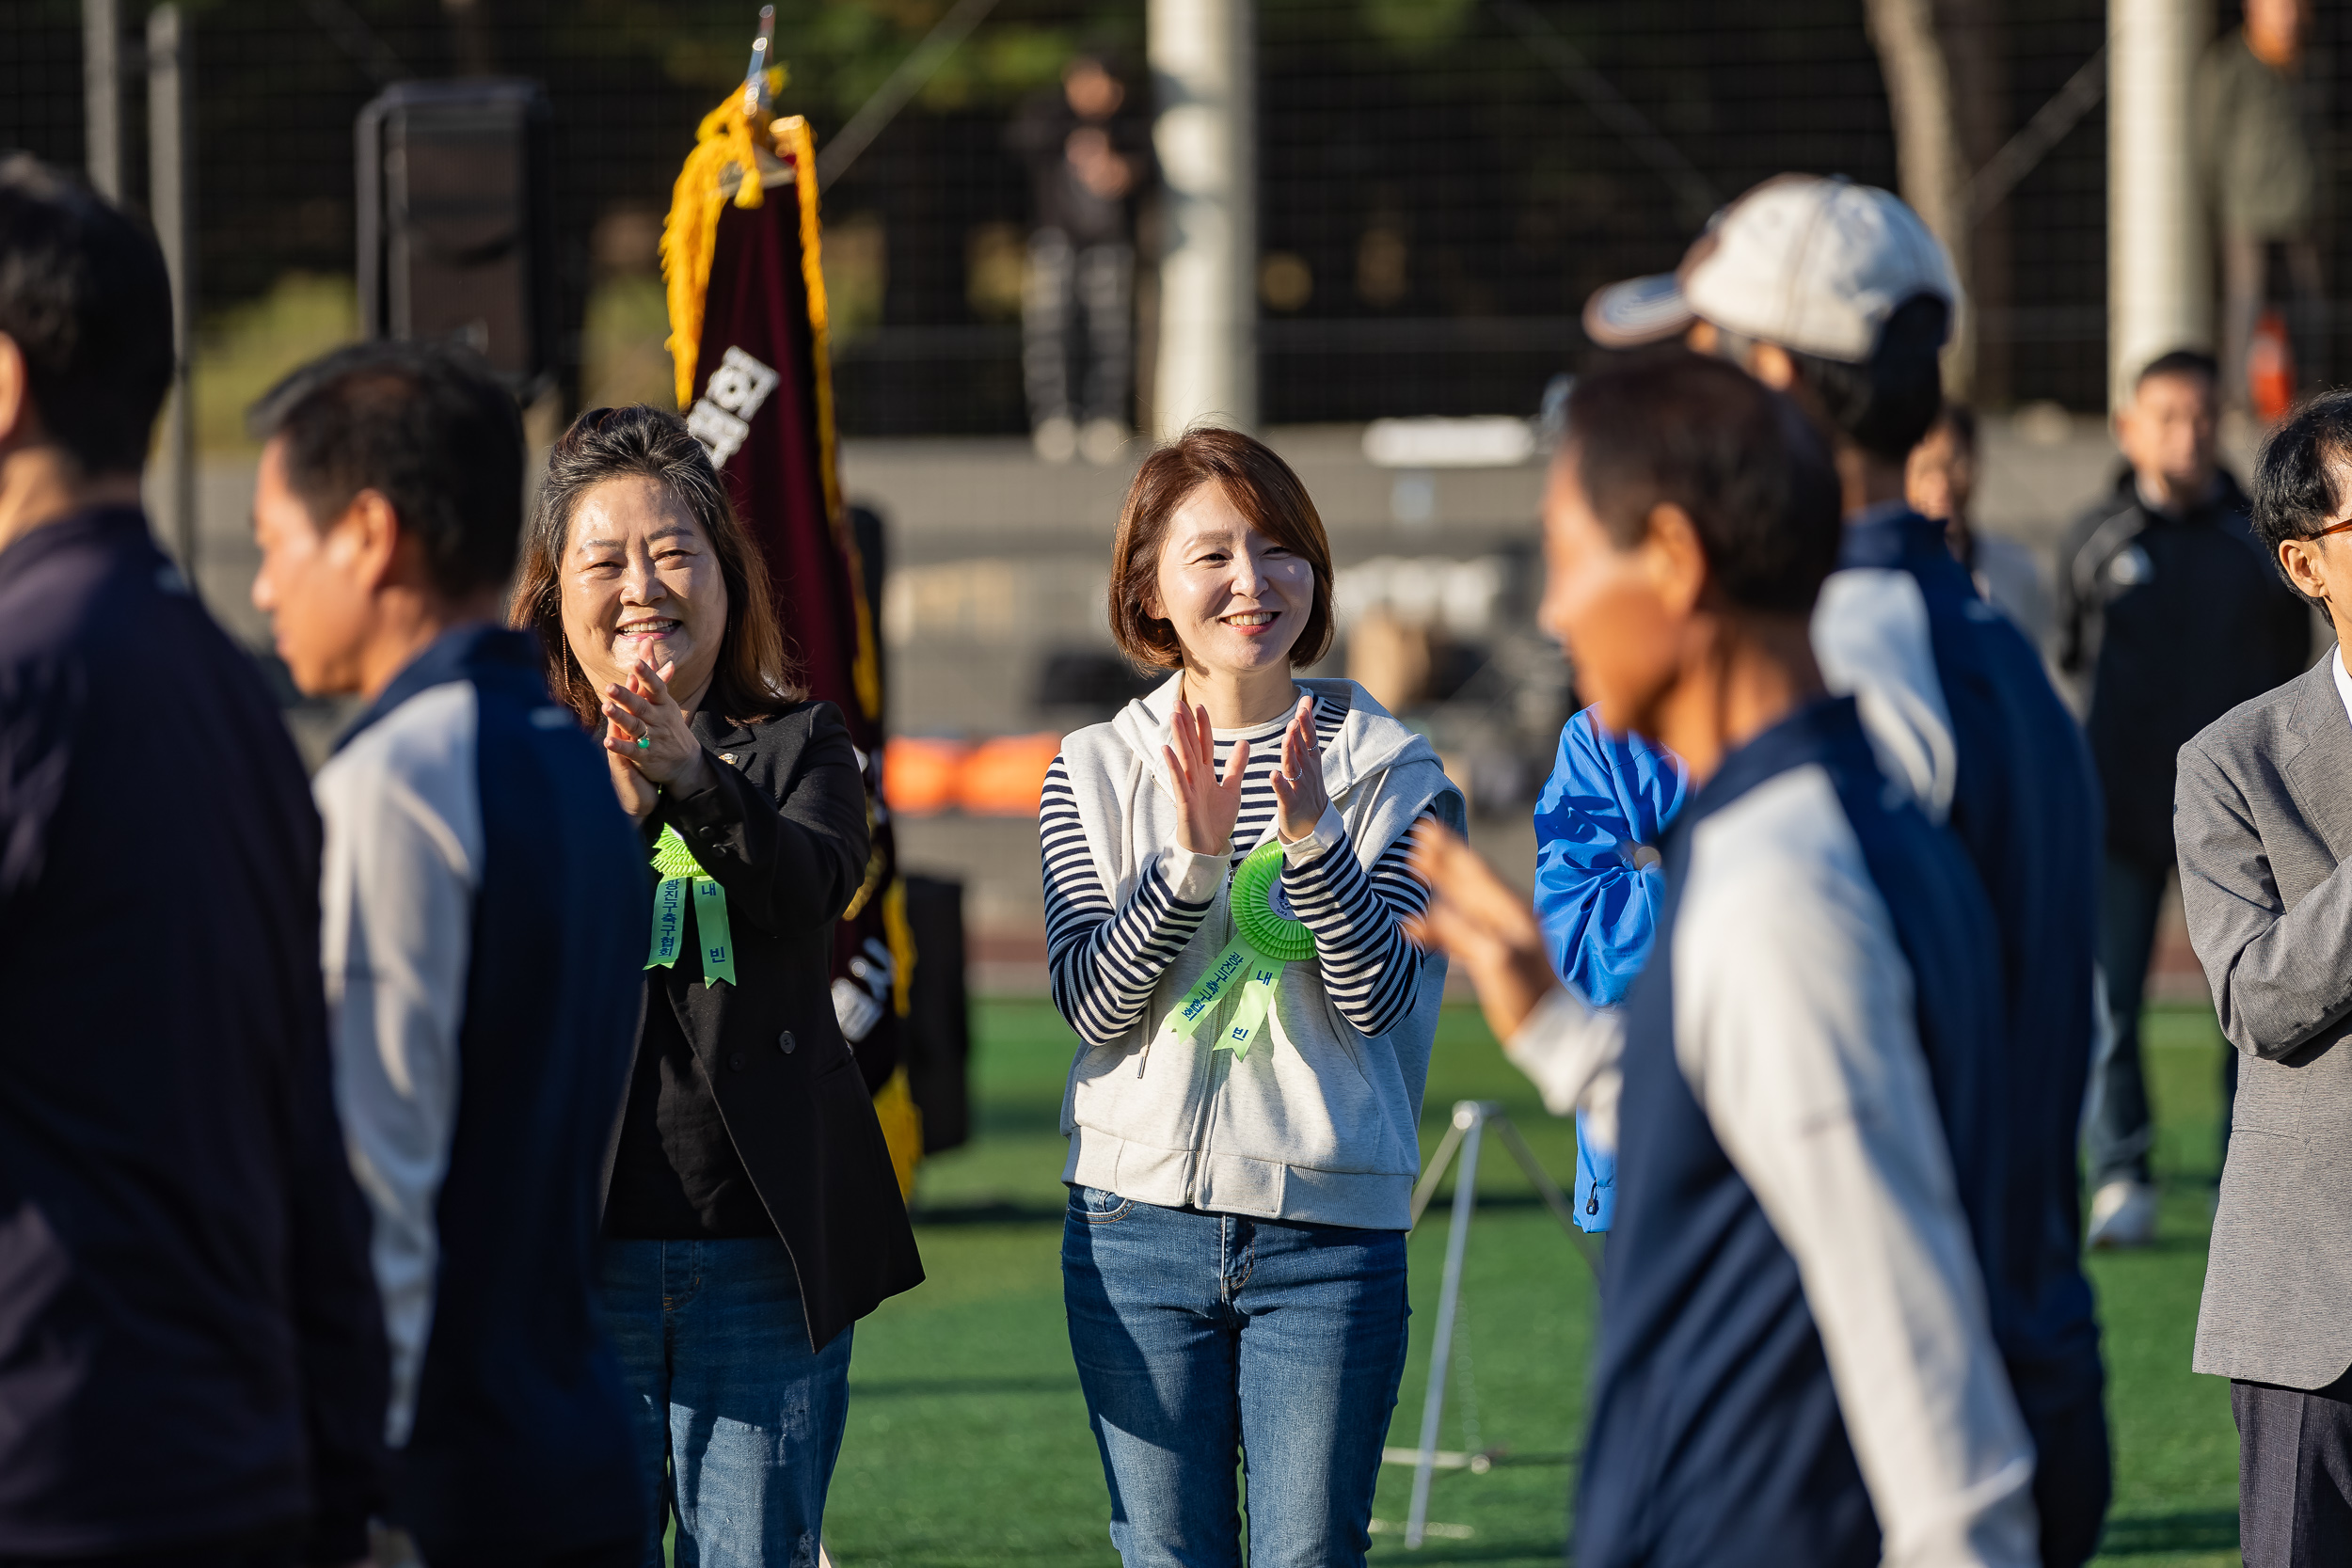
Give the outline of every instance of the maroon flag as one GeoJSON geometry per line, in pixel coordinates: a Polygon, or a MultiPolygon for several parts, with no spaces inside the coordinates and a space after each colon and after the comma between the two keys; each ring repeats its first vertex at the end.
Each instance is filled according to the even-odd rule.
{"type": "Polygon", "coordinates": [[[838,490],[811,134],[799,117],[772,122],[773,157],[744,135],[748,118],[735,100],[706,120],[700,145],[681,174],[664,247],[685,420],[725,478],[739,513],[762,549],[781,621],[810,694],[840,707],[860,757],[867,787],[872,849],[863,884],[837,927],[833,978],[837,1013],[875,1100],[905,1189],[920,1149],[920,1131],[903,1074],[901,1036],[914,955],[881,783],[883,720],[880,662],[859,562],[838,490]],[[753,150],[759,188],[746,194],[739,157],[753,150]],[[678,352],[691,332],[693,355],[678,352]]]}

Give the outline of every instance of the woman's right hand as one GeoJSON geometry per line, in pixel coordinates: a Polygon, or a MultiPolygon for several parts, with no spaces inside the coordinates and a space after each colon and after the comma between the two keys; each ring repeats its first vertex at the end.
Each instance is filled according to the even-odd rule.
{"type": "Polygon", "coordinates": [[[643,822],[659,802],[659,787],[615,747],[622,743],[633,744],[633,738],[609,717],[601,721],[606,743],[604,755],[610,776],[621,806],[634,821],[643,822]]]}
{"type": "Polygon", "coordinates": [[[1172,722],[1172,746],[1163,748],[1178,805],[1178,844],[1188,852],[1208,855],[1229,855],[1249,750],[1248,741],[1237,741],[1221,781],[1215,770],[1213,733],[1206,709],[1178,701],[1172,722]]]}

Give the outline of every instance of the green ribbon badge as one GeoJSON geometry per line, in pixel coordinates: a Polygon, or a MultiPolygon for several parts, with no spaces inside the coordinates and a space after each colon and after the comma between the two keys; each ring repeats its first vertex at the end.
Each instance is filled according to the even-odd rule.
{"type": "Polygon", "coordinates": [[[737,982],[723,888],[709,877],[673,827],[665,825],[658,841],[652,863],[660,879],[653,903],[652,944],[645,969],[673,966],[683,948],[687,899],[692,898],[697,932],[701,939],[704,983],[737,982]]]}
{"type": "Polygon", "coordinates": [[[1236,1061],[1244,1061],[1273,1007],[1277,983],[1288,962],[1308,958],[1315,953],[1311,931],[1293,915],[1279,887],[1283,858],[1280,843],[1271,839],[1248,855],[1235,873],[1229,900],[1236,929],[1234,939],[1162,1022],[1160,1032],[1183,1040],[1192,1038],[1237,989],[1240,996],[1213,1050],[1232,1051],[1236,1061]]]}

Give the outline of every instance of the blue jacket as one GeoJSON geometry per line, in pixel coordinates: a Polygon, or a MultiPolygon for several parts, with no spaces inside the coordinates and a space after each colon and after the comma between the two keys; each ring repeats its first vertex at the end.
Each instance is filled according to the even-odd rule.
{"type": "MultiPolygon", "coordinates": [[[[1617,1006],[1647,959],[1655,935],[1663,885],[1654,855],[1637,864],[1636,850],[1655,847],[1682,804],[1688,786],[1687,773],[1675,754],[1637,736],[1610,736],[1598,726],[1597,710],[1587,707],[1563,727],[1554,769],[1539,796],[1534,817],[1537,847],[1534,899],[1555,970],[1563,980],[1597,1007],[1617,1006]]],[[[1575,1202],[1578,1224],[1589,1233],[1610,1230],[1615,1199],[1615,1157],[1587,1140],[1580,1117],[1575,1202]]]]}
{"type": "Polygon", "coordinates": [[[615,800],[603,760],[570,711],[549,700],[534,639],[479,624],[448,631],[402,671],[346,735],[314,784],[327,820],[326,958],[339,1063],[338,1102],[376,1212],[374,1258],[393,1349],[392,1439],[399,1458],[391,1516],[412,1531],[428,1561],[505,1551],[536,1559],[643,1537],[646,1509],[625,1383],[594,1301],[602,1177],[639,1028],[651,884],[644,847],[615,800]]]}

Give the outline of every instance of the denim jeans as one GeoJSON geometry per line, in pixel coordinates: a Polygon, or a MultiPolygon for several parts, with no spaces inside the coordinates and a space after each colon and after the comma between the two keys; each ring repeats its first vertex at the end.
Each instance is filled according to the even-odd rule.
{"type": "Polygon", "coordinates": [[[846,1422],[851,1330],[811,1354],[791,1259],[779,1239],[750,1238],[693,1241],[606,1240],[599,1291],[604,1319],[628,1381],[649,1495],[659,1500],[643,1564],[660,1568],[662,1529],[675,1510],[676,1568],[814,1568],[824,1503],[846,1422]]]}
{"type": "Polygon", "coordinates": [[[1405,1234],[1195,1212],[1134,1202],[1096,1189],[1073,1188],[1064,1226],[1065,1298],[1073,1354],[1104,1466],[1112,1508],[1111,1539],[1127,1568],[1235,1568],[1242,1562],[1235,1455],[1246,1474],[1251,1568],[1314,1568],[1364,1563],[1381,1453],[1406,1358],[1407,1308],[1405,1234]]]}

